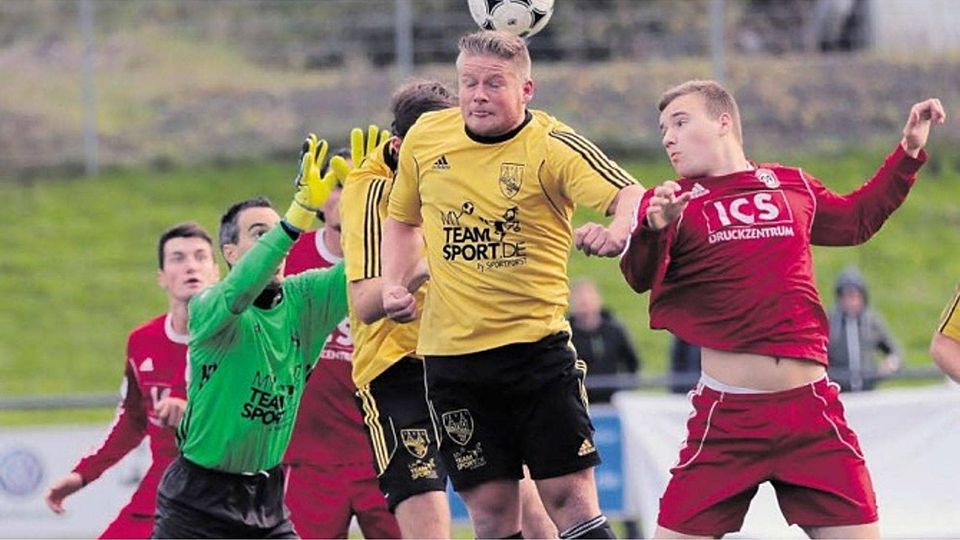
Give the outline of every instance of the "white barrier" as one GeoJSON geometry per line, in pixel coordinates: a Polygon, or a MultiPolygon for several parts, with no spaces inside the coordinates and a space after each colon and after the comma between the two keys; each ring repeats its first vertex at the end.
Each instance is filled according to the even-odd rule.
{"type": "Polygon", "coordinates": [[[55,515],[43,502],[43,495],[52,482],[70,471],[80,457],[103,439],[107,428],[104,424],[90,427],[65,426],[22,428],[0,428],[0,538],[93,538],[99,535],[128,501],[151,461],[149,450],[145,442],[97,480],[68,498],[64,504],[66,511],[64,515],[55,515]]]}
{"type": "MultiPolygon", "coordinates": [[[[960,389],[952,386],[881,390],[873,392],[842,395],[849,424],[857,432],[871,472],[879,504],[881,533],[886,537],[921,538],[960,538],[960,389]]],[[[659,500],[669,478],[669,469],[676,461],[692,406],[684,396],[617,393],[612,400],[620,413],[623,426],[627,513],[641,517],[644,534],[649,538],[655,529],[659,500]]],[[[766,482],[755,497],[740,533],[727,536],[734,538],[806,538],[798,526],[788,527],[780,512],[772,487],[766,482]]]]}

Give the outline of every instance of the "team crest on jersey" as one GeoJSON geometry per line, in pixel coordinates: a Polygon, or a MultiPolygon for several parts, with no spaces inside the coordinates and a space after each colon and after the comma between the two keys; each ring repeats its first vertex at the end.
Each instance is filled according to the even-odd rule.
{"type": "Polygon", "coordinates": [[[761,168],[756,170],[755,174],[758,180],[759,180],[769,189],[775,189],[779,187],[780,183],[778,178],[772,170],[764,168],[761,168]]]}
{"type": "Polygon", "coordinates": [[[443,413],[442,418],[443,425],[445,430],[451,439],[462,446],[466,446],[472,437],[474,426],[473,419],[468,409],[460,409],[443,413]]]}
{"type": "Polygon", "coordinates": [[[525,165],[516,163],[502,163],[501,166],[499,180],[499,186],[502,194],[508,198],[513,198],[520,190],[522,183],[523,172],[525,165]]]}
{"type": "Polygon", "coordinates": [[[427,453],[429,440],[427,430],[425,429],[401,429],[401,438],[404,446],[410,454],[419,459],[424,458],[427,453]]]}

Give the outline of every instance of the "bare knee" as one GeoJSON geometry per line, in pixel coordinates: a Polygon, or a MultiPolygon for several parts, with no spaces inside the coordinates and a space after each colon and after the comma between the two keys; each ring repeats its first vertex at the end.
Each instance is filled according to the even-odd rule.
{"type": "Polygon", "coordinates": [[[450,511],[446,493],[442,491],[431,491],[412,496],[400,502],[395,511],[396,516],[403,538],[451,538],[450,511]]]}
{"type": "Polygon", "coordinates": [[[546,510],[561,531],[584,521],[600,515],[600,510],[592,468],[559,477],[539,480],[535,482],[546,510]]]}
{"type": "Polygon", "coordinates": [[[475,531],[476,536],[480,538],[501,538],[514,534],[520,530],[520,512],[519,489],[517,481],[513,480],[495,480],[464,490],[459,493],[467,506],[475,531]]]}

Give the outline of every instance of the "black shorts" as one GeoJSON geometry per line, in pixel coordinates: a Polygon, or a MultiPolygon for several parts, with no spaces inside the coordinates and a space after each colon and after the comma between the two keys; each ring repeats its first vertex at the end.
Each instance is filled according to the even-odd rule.
{"type": "Polygon", "coordinates": [[[434,491],[446,491],[447,474],[438,456],[438,437],[432,422],[425,394],[423,361],[405,357],[394,364],[366,386],[357,390],[357,399],[372,448],[379,484],[391,513],[404,500],[414,495],[434,491]]]}
{"type": "Polygon", "coordinates": [[[426,361],[428,396],[441,437],[440,452],[455,488],[460,491],[494,479],[522,479],[522,465],[527,464],[533,479],[554,478],[595,466],[601,462],[593,440],[594,429],[589,416],[584,381],[587,365],[577,358],[567,333],[558,333],[532,343],[512,344],[485,351],[455,356],[427,356],[426,361]]]}
{"type": "Polygon", "coordinates": [[[197,465],[180,456],[167,468],[159,486],[153,538],[299,538],[289,517],[289,512],[283,504],[284,490],[284,474],[281,466],[253,475],[235,474],[212,470],[197,465]]]}

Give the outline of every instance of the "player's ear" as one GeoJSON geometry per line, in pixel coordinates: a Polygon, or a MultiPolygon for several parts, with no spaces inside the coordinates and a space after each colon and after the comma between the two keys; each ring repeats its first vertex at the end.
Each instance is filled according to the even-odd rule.
{"type": "Polygon", "coordinates": [[[239,257],[238,252],[238,248],[237,244],[233,243],[227,243],[222,246],[222,251],[223,257],[227,264],[229,269],[230,268],[235,265],[236,262],[239,257]]]}
{"type": "Polygon", "coordinates": [[[535,87],[534,81],[531,79],[527,79],[522,86],[523,99],[525,104],[527,104],[533,99],[535,87]]]}
{"type": "Polygon", "coordinates": [[[729,113],[725,112],[720,114],[718,118],[719,128],[719,136],[726,136],[732,133],[734,129],[734,123],[732,117],[729,113]]]}
{"type": "Polygon", "coordinates": [[[392,135],[389,140],[389,146],[391,151],[396,155],[400,154],[399,153],[402,140],[398,135],[392,135]]]}

